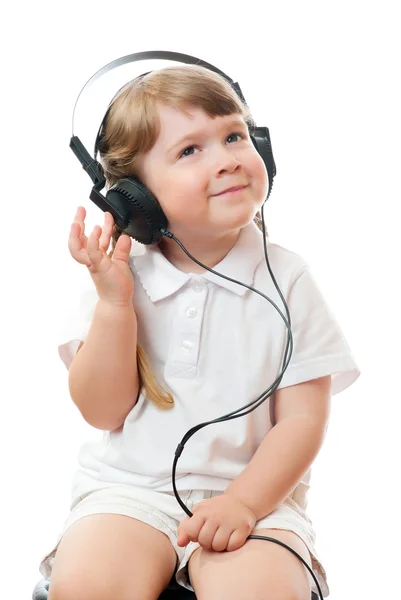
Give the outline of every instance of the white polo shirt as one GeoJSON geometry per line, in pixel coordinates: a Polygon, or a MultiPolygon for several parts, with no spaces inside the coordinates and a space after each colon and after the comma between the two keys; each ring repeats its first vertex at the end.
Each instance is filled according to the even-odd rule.
{"type": "MultiPolygon", "coordinates": [[[[268,388],[280,373],[287,339],[287,330],[281,317],[269,302],[252,291],[208,272],[193,274],[179,271],[164,256],[158,247],[145,247],[133,242],[130,263],[135,282],[134,304],[138,319],[138,340],[147,352],[158,381],[172,392],[175,404],[172,409],[162,410],[146,399],[144,389],[121,429],[110,432],[99,432],[101,439],[83,444],[79,453],[79,466],[73,480],[73,500],[91,490],[117,484],[125,484],[172,492],[172,465],[176,447],[187,431],[199,423],[215,419],[246,405],[268,388]]],[[[285,387],[330,374],[332,378],[332,395],[338,394],[358,378],[360,372],[339,326],[321,294],[305,261],[297,254],[267,240],[270,266],[290,311],[294,346],[291,360],[279,387],[285,387]]],[[[272,427],[268,400],[247,416],[202,428],[188,441],[177,464],[176,483],[178,490],[197,489],[224,490],[249,462],[261,442],[272,427]]],[[[254,287],[272,299],[285,315],[285,310],[265,263],[262,232],[252,223],[242,230],[236,244],[215,270],[254,287]]],[[[86,340],[97,299],[95,287],[83,294],[78,314],[67,325],[67,331],[59,348],[60,356],[68,368],[81,340],[86,340]]],[[[297,502],[305,507],[310,475],[310,469],[299,486],[297,502]]]]}

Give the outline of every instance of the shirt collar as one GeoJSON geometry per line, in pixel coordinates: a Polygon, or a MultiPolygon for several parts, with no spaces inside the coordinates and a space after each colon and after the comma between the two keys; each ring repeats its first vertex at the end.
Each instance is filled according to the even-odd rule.
{"type": "MultiPolygon", "coordinates": [[[[184,273],[172,265],[164,256],[158,246],[144,246],[134,241],[132,247],[130,255],[130,266],[137,274],[145,291],[154,303],[175,293],[185,285],[190,279],[207,280],[240,296],[244,295],[248,289],[207,271],[201,274],[184,273]]],[[[264,258],[263,235],[254,222],[252,222],[242,229],[236,243],[227,255],[213,269],[226,276],[244,283],[248,285],[252,284],[256,267],[264,258]]]]}

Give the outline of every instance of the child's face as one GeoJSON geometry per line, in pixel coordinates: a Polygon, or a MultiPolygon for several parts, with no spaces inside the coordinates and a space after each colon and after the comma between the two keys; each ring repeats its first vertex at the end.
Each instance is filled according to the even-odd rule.
{"type": "Polygon", "coordinates": [[[251,222],[266,197],[268,186],[267,171],[249,136],[247,126],[240,114],[210,118],[200,107],[188,106],[185,111],[163,105],[158,106],[161,127],[159,137],[151,150],[138,158],[138,176],[156,197],[167,217],[169,229],[178,237],[188,235],[219,235],[239,229],[251,222]],[[237,191],[221,194],[225,189],[239,186],[247,186],[237,191]]]}

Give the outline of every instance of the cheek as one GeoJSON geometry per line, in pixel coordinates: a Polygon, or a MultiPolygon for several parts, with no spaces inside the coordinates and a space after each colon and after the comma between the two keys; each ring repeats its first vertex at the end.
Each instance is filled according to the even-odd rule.
{"type": "Polygon", "coordinates": [[[197,177],[193,177],[166,178],[158,183],[157,187],[158,191],[157,198],[169,222],[181,222],[186,220],[187,215],[191,214],[191,220],[196,216],[200,217],[205,208],[204,203],[199,201],[199,197],[205,198],[205,190],[197,177]]]}
{"type": "Polygon", "coordinates": [[[164,180],[163,186],[159,186],[161,203],[176,210],[183,206],[188,206],[188,203],[192,201],[194,203],[200,196],[204,196],[206,187],[202,178],[189,173],[178,177],[174,177],[164,180]]]}
{"type": "Polygon", "coordinates": [[[267,195],[268,187],[268,176],[266,168],[264,163],[262,159],[259,154],[257,154],[251,166],[254,184],[255,190],[263,196],[263,198],[267,195]]]}

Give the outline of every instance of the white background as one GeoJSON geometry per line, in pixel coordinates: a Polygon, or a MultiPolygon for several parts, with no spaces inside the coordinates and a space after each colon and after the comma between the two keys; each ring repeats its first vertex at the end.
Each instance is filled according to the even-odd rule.
{"type": "MultiPolygon", "coordinates": [[[[3,598],[28,600],[40,576],[38,562],[52,548],[69,510],[70,486],[80,442],[102,434],[85,423],[68,396],[66,369],[58,358],[57,345],[64,314],[89,279],[84,269],[69,256],[67,242],[70,224],[79,203],[87,207],[89,230],[103,219],[101,212],[89,200],[91,183],[69,148],[72,109],[80,88],[97,69],[119,56],[145,50],[170,50],[192,54],[212,63],[239,81],[258,124],[269,126],[278,174],[265,212],[270,239],[299,253],[308,261],[332,311],[336,315],[363,375],[356,383],[333,400],[331,423],[324,447],[315,463],[308,511],[317,532],[317,549],[327,570],[333,600],[372,599],[398,596],[400,518],[397,479],[400,451],[398,431],[400,393],[397,379],[399,364],[399,281],[400,121],[399,60],[401,48],[395,2],[318,1],[288,2],[176,2],[156,3],[71,1],[50,3],[43,0],[2,9],[1,165],[2,169],[1,390],[1,586],[3,598]]],[[[122,73],[122,81],[110,80],[101,94],[92,87],[77,123],[90,151],[105,107],[120,85],[150,68],[144,62],[122,73]]]]}

